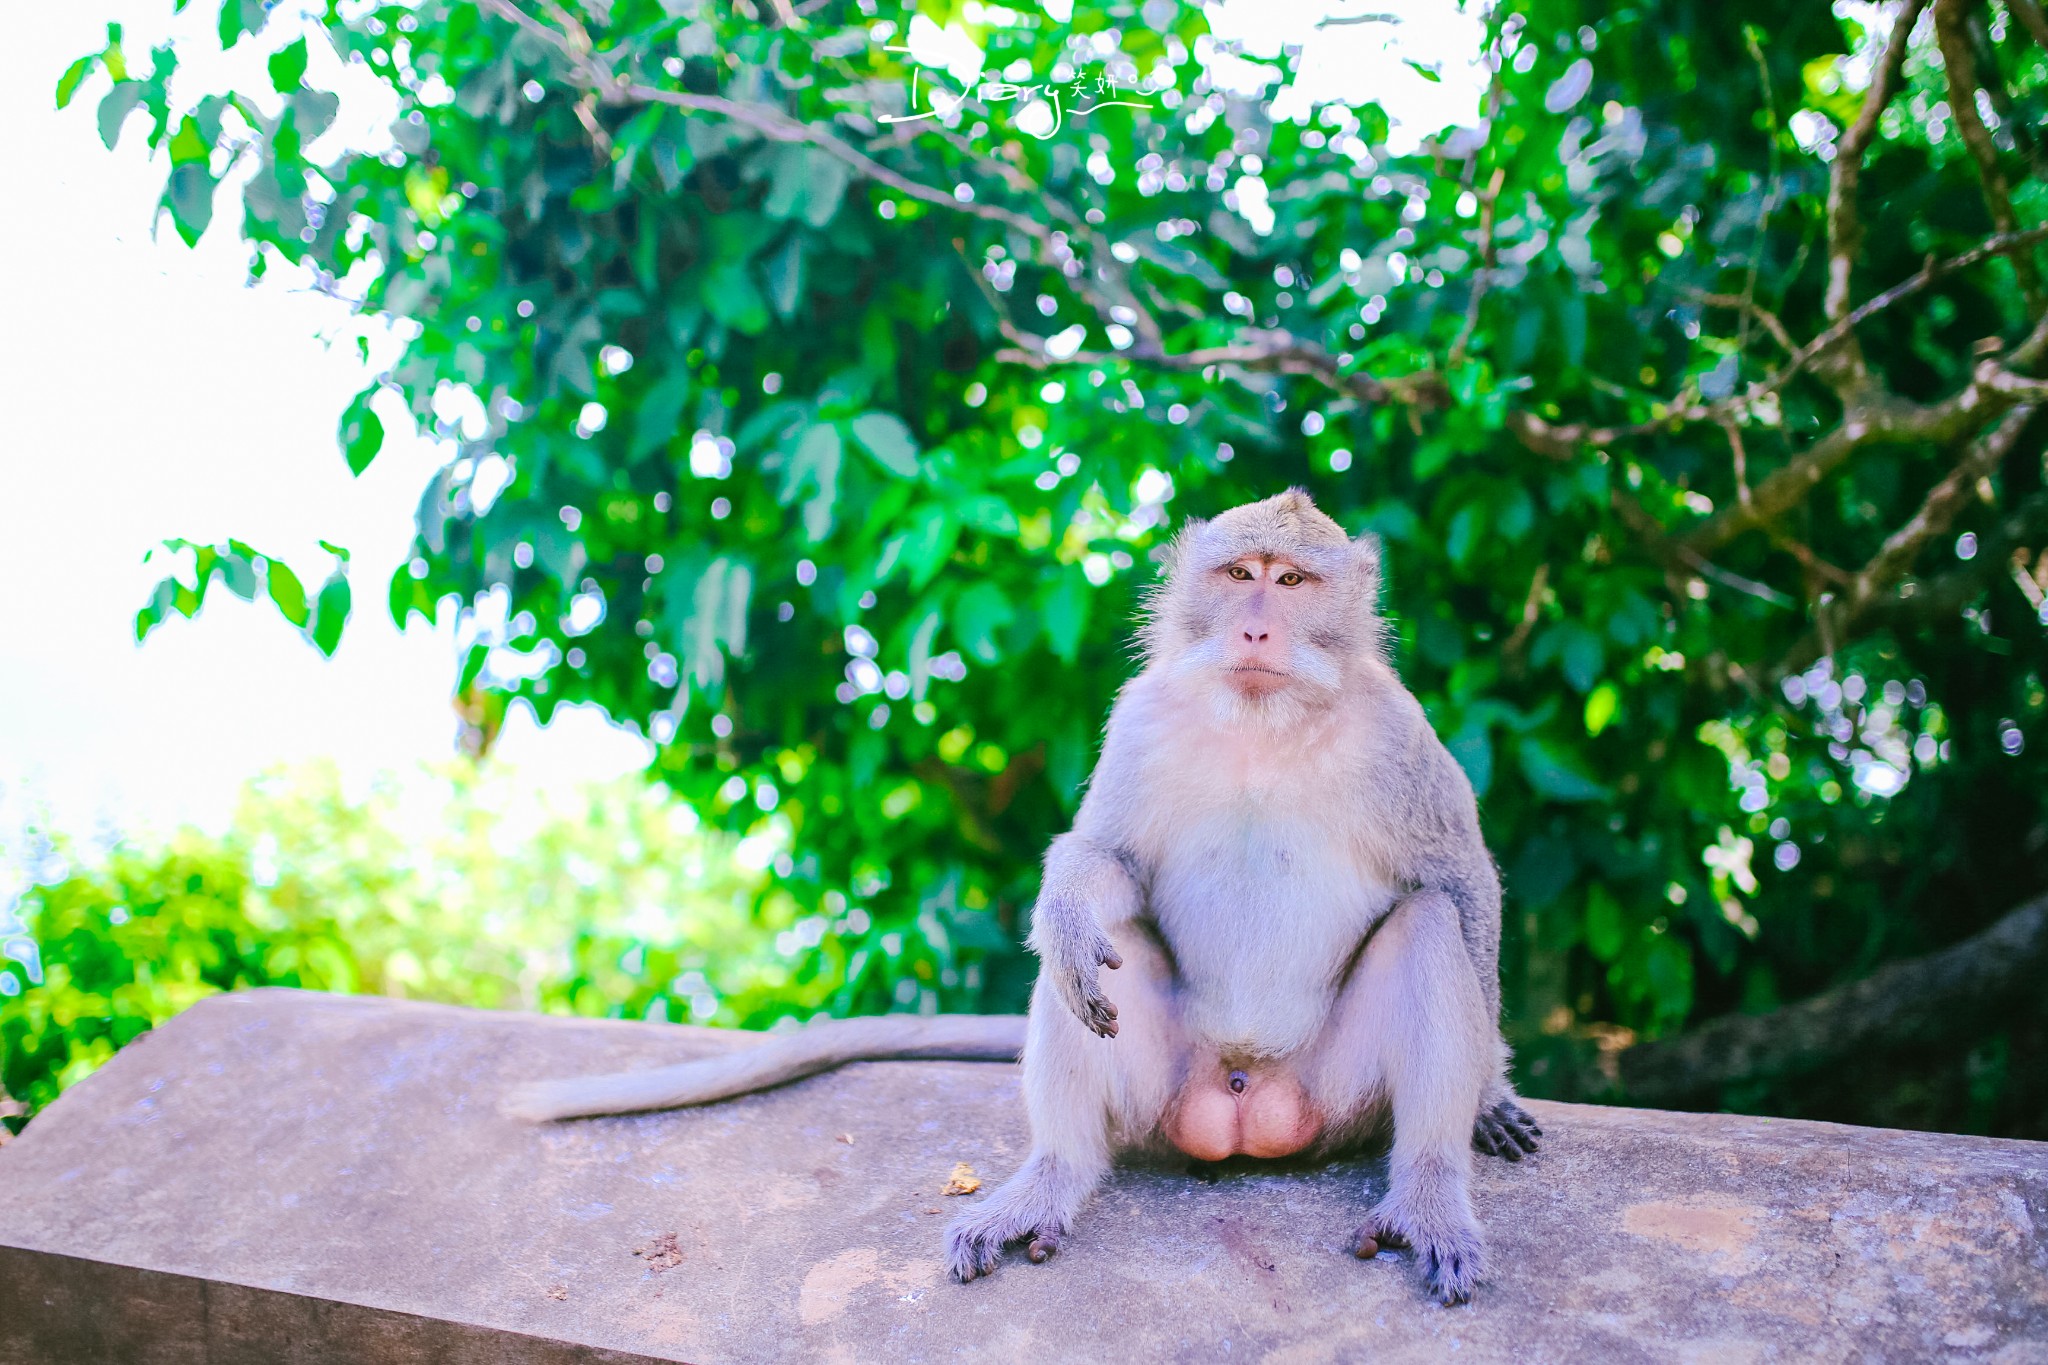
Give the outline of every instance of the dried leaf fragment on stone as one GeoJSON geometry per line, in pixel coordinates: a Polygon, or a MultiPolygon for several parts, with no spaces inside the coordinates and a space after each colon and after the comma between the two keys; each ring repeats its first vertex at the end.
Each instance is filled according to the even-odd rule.
{"type": "Polygon", "coordinates": [[[657,1272],[664,1271],[680,1263],[684,1256],[677,1242],[677,1233],[667,1232],[658,1235],[646,1246],[634,1249],[632,1254],[646,1260],[650,1268],[657,1272]]]}
{"type": "Polygon", "coordinates": [[[955,1165],[941,1194],[952,1196],[971,1194],[979,1190],[982,1182],[971,1166],[963,1161],[955,1165]]]}

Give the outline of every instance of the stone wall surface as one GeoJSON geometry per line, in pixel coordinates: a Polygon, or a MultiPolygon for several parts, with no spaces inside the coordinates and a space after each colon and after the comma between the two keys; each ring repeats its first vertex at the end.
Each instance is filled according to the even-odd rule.
{"type": "Polygon", "coordinates": [[[1229,1171],[1210,1181],[1167,1168],[1121,1171],[1087,1209],[1066,1248],[1043,1266],[1013,1255],[993,1278],[960,1287],[942,1273],[939,1234],[963,1199],[940,1194],[958,1161],[993,1184],[1013,1171],[1027,1144],[1014,1066],[970,1063],[869,1063],[707,1109],[529,1127],[498,1116],[496,1100],[513,1080],[660,1063],[744,1043],[743,1036],[669,1026],[564,1020],[278,990],[209,999],[123,1052],[0,1149],[0,1365],[94,1362],[1139,1361],[2048,1361],[2048,1145],[1722,1116],[1532,1103],[1549,1136],[1543,1153],[1517,1166],[1480,1158],[1474,1198],[1490,1239],[1493,1273],[1473,1304],[1448,1310],[1428,1300],[1408,1256],[1356,1262],[1345,1244],[1385,1178],[1383,1161],[1229,1171]]]}

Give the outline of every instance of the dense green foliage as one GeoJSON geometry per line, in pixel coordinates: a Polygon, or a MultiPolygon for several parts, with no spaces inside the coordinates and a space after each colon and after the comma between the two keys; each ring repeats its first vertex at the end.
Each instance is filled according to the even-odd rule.
{"type": "MultiPolygon", "coordinates": [[[[271,46],[268,89],[187,90],[166,48],[146,68],[115,44],[66,75],[59,100],[92,90],[110,143],[128,118],[170,159],[164,210],[188,240],[207,230],[221,184],[237,188],[255,273],[292,267],[410,328],[410,347],[380,384],[452,449],[420,505],[418,558],[379,595],[400,620],[456,605],[482,633],[457,684],[466,693],[595,703],[659,741],[655,774],[724,828],[787,830],[777,885],[866,953],[840,1008],[1016,1007],[1030,972],[1016,948],[1040,849],[1071,811],[1110,697],[1133,665],[1124,641],[1156,548],[1175,522],[1300,483],[1347,526],[1386,538],[1398,664],[1476,783],[1510,892],[1505,994],[1529,1089],[1543,1093],[1587,1031],[1668,1032],[1717,1011],[1766,1008],[1972,931],[2045,881],[2042,571],[2032,552],[2048,525],[2036,408],[2042,303],[2032,237],[1927,269],[2041,220],[2045,65],[2025,26],[2039,8],[1940,0],[1896,48],[1904,71],[1852,133],[1887,65],[1889,12],[1858,6],[1504,3],[1489,18],[1487,124],[1400,153],[1377,106],[1328,104],[1274,120],[1294,62],[1273,61],[1264,97],[1219,91],[1204,10],[1160,1],[1023,11],[961,2],[879,14],[873,0],[334,4],[301,31],[227,0],[222,38],[271,46]],[[331,53],[384,83],[398,104],[388,148],[329,146],[331,53]],[[975,39],[991,78],[944,119],[881,121],[953,102],[974,71],[914,69],[898,45],[935,21],[975,39]],[[1058,124],[1015,86],[1059,81],[1058,124]],[[1112,84],[1140,108],[1082,109],[1112,84]]],[[[211,584],[270,599],[328,649],[348,607],[345,559],[319,595],[248,546],[219,545],[164,587],[137,627],[196,610],[211,584]]],[[[374,388],[341,416],[343,454],[361,470],[382,439],[374,388]]]]}
{"type": "Polygon", "coordinates": [[[733,850],[730,839],[701,831],[693,812],[639,781],[569,793],[542,805],[511,776],[460,768],[351,794],[328,768],[281,774],[252,783],[228,837],[188,831],[103,852],[59,846],[41,861],[59,865],[17,908],[40,952],[8,965],[0,989],[0,1090],[37,1109],[136,1037],[208,993],[267,984],[381,994],[490,1007],[765,1027],[787,1014],[806,1016],[826,1006],[844,979],[845,955],[812,952],[824,929],[750,871],[770,849],[733,850]]]}

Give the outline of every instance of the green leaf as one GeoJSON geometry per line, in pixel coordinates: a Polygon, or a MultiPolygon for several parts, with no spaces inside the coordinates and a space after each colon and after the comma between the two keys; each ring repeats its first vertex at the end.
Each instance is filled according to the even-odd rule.
{"type": "Polygon", "coordinates": [[[379,387],[373,385],[357,395],[346,408],[338,426],[338,438],[352,475],[360,476],[379,454],[384,438],[384,427],[372,408],[371,403],[379,387]]]}
{"type": "Polygon", "coordinates": [[[110,151],[116,147],[122,128],[128,117],[140,103],[146,91],[144,84],[136,81],[119,81],[100,101],[97,112],[98,129],[103,143],[110,151]]]}
{"type": "Polygon", "coordinates": [[[792,457],[785,467],[780,499],[785,506],[803,497],[802,518],[807,538],[815,544],[830,534],[838,493],[838,480],[843,457],[842,441],[837,426],[827,423],[817,423],[806,428],[792,457]]]}
{"type": "Polygon", "coordinates": [[[971,496],[955,501],[952,505],[953,513],[966,525],[993,535],[1008,537],[1016,537],[1021,526],[1015,512],[1006,501],[997,496],[984,494],[971,496]]]}
{"type": "Polygon", "coordinates": [[[267,16],[266,0],[223,0],[218,23],[218,35],[223,48],[232,48],[245,33],[252,34],[261,31],[267,16]]]}
{"type": "Polygon", "coordinates": [[[664,377],[649,390],[638,407],[629,457],[636,461],[668,445],[678,432],[684,407],[692,391],[692,381],[687,371],[679,371],[664,377]]]}
{"type": "Polygon", "coordinates": [[[304,629],[309,619],[309,605],[304,587],[294,571],[280,561],[270,560],[266,568],[266,586],[268,595],[283,616],[294,625],[304,629]]]}
{"type": "Polygon", "coordinates": [[[1521,739],[1517,750],[1523,774],[1537,794],[1550,800],[1565,802],[1577,802],[1603,799],[1609,795],[1608,790],[1584,771],[1574,757],[1534,735],[1521,739]]]}
{"type": "Polygon", "coordinates": [[[1483,798],[1490,788],[1493,772],[1493,746],[1484,720],[1478,717],[1468,719],[1455,735],[1446,742],[1446,747],[1464,771],[1473,788],[1475,797],[1483,798]]]}
{"type": "Polygon", "coordinates": [[[1613,683],[1602,683],[1588,695],[1584,709],[1584,722],[1588,735],[1597,737],[1611,723],[1618,711],[1619,693],[1613,683]]]}
{"type": "Polygon", "coordinates": [[[458,696],[468,692],[476,682],[488,660],[490,649],[486,643],[473,643],[468,651],[459,674],[455,691],[458,696]]]}
{"type": "Polygon", "coordinates": [[[1056,583],[1040,595],[1039,604],[1043,619],[1045,635],[1056,656],[1069,665],[1074,663],[1078,655],[1080,641],[1086,626],[1093,594],[1084,576],[1076,567],[1069,566],[1061,574],[1056,583]]]}
{"type": "Polygon", "coordinates": [[[257,576],[252,558],[242,553],[232,553],[221,557],[218,563],[218,569],[228,589],[243,601],[253,601],[258,590],[257,576]]]}
{"type": "Polygon", "coordinates": [[[301,37],[269,56],[267,64],[273,87],[279,94],[288,94],[300,89],[307,66],[308,54],[306,37],[301,37]]]}
{"type": "Polygon", "coordinates": [[[1602,962],[1612,962],[1620,953],[1625,943],[1626,925],[1621,906],[1603,885],[1596,884],[1589,888],[1584,920],[1588,949],[1602,962]]]}
{"type": "Polygon", "coordinates": [[[331,657],[336,649],[351,611],[351,591],[344,564],[337,566],[320,590],[313,608],[309,637],[323,655],[331,657]]]}
{"type": "Polygon", "coordinates": [[[913,632],[909,652],[909,674],[911,681],[911,696],[914,701],[924,701],[929,688],[931,652],[933,641],[942,622],[941,613],[935,608],[926,612],[913,632]]]}
{"type": "Polygon", "coordinates": [[[895,415],[883,412],[868,412],[853,419],[850,425],[854,441],[883,469],[900,477],[915,477],[919,471],[917,446],[907,425],[895,415]]]}
{"type": "Polygon", "coordinates": [[[1015,620],[1016,612],[1000,587],[994,582],[982,580],[964,590],[952,606],[952,636],[970,656],[984,664],[996,662],[1000,656],[998,638],[1015,620]]]}
{"type": "Polygon", "coordinates": [[[803,287],[803,246],[800,234],[792,232],[784,246],[767,259],[766,270],[771,302],[778,317],[786,321],[793,317],[802,299],[803,287]]]}
{"type": "Polygon", "coordinates": [[[93,53],[79,58],[70,65],[61,76],[55,91],[55,103],[59,110],[68,107],[84,77],[102,63],[103,53],[93,53]]]}
{"type": "Polygon", "coordinates": [[[176,165],[170,173],[162,203],[170,210],[176,230],[188,246],[195,245],[210,223],[214,207],[214,191],[216,182],[202,161],[176,165]]]}
{"type": "Polygon", "coordinates": [[[769,309],[760,289],[754,280],[750,262],[743,258],[729,259],[723,261],[705,274],[701,295],[705,306],[718,320],[734,330],[750,336],[761,333],[770,321],[769,309]]]}

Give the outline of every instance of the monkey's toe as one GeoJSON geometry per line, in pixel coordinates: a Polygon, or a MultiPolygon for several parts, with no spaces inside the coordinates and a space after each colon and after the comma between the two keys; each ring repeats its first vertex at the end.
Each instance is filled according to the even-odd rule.
{"type": "Polygon", "coordinates": [[[1476,1235],[1464,1232],[1455,1232],[1447,1236],[1427,1238],[1421,1250],[1422,1271],[1432,1294],[1447,1307],[1469,1302],[1481,1275],[1483,1256],[1476,1235]]]}
{"type": "Polygon", "coordinates": [[[1032,1237],[1026,1249],[1027,1258],[1035,1264],[1041,1264],[1058,1251],[1061,1239],[1055,1234],[1040,1234],[1032,1237]]]}
{"type": "Polygon", "coordinates": [[[1475,1148],[1485,1154],[1497,1156],[1514,1163],[1537,1150],[1542,1131],[1531,1115],[1511,1100],[1501,1100],[1490,1108],[1482,1111],[1475,1122],[1472,1141],[1475,1148]]]}

